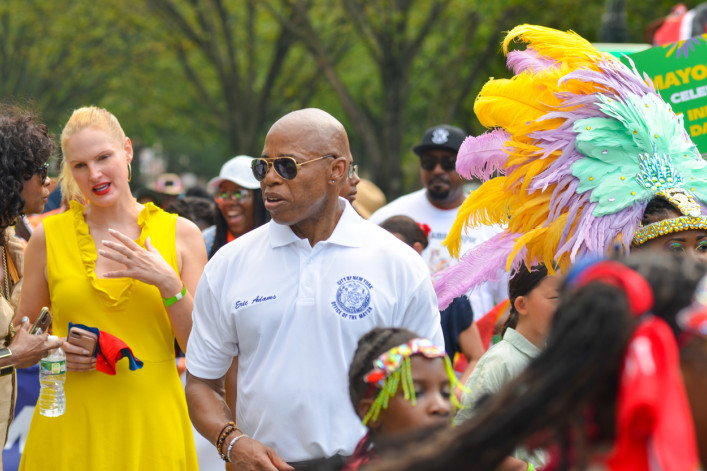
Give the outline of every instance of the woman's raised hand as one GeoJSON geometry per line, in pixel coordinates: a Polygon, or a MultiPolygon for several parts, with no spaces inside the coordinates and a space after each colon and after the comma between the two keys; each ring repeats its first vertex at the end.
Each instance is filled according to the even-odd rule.
{"type": "Polygon", "coordinates": [[[178,274],[174,270],[164,259],[158,250],[152,245],[149,236],[146,240],[144,249],[129,237],[118,231],[109,228],[110,234],[118,241],[103,240],[102,243],[105,248],[98,251],[100,255],[124,265],[125,269],[106,273],[103,277],[110,278],[130,277],[157,287],[160,291],[163,297],[169,297],[180,291],[183,286],[178,274]]]}

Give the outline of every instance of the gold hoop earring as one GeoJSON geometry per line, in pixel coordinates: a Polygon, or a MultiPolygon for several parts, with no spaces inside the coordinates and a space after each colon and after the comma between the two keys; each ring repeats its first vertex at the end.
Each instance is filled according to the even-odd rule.
{"type": "Polygon", "coordinates": [[[129,162],[128,164],[128,182],[131,182],[132,176],[131,164],[129,162]]]}

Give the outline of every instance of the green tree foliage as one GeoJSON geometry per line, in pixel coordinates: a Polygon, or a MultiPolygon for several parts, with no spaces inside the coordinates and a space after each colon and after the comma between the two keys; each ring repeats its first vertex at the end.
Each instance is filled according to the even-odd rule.
{"type": "Polygon", "coordinates": [[[169,27],[164,29],[164,37],[171,47],[187,81],[196,90],[198,98],[205,106],[211,116],[210,121],[223,130],[234,153],[257,154],[261,150],[264,131],[274,118],[288,110],[304,106],[316,91],[317,70],[297,45],[297,40],[253,2],[218,0],[188,1],[184,0],[148,0],[154,18],[161,18],[169,27]]]}
{"type": "Polygon", "coordinates": [[[125,63],[122,42],[118,36],[105,35],[103,15],[88,2],[60,0],[45,2],[37,0],[3,0],[0,4],[0,97],[5,100],[31,101],[54,130],[66,119],[74,107],[98,101],[105,95],[108,83],[125,63]]]}
{"type": "Polygon", "coordinates": [[[348,118],[361,146],[363,156],[360,160],[365,161],[376,183],[389,195],[401,191],[402,177],[400,165],[401,150],[404,139],[414,66],[425,44],[451,0],[419,1],[411,0],[383,1],[344,0],[318,3],[305,0],[285,0],[278,2],[264,0],[271,13],[290,33],[304,44],[330,85],[348,118]],[[343,60],[337,65],[336,56],[343,47],[355,55],[355,61],[343,60]],[[330,29],[332,25],[350,24],[352,28],[330,29]],[[350,34],[345,37],[341,35],[342,29],[350,34]],[[365,76],[361,77],[361,71],[370,71],[365,76]]]}
{"type": "MultiPolygon", "coordinates": [[[[476,2],[465,0],[99,0],[5,0],[0,3],[0,99],[31,99],[56,133],[73,108],[93,103],[113,110],[137,146],[159,144],[173,171],[193,171],[210,178],[226,158],[239,153],[258,154],[269,125],[285,112],[306,106],[318,106],[340,118],[348,129],[356,159],[364,175],[372,179],[392,198],[419,185],[417,160],[410,150],[427,127],[443,122],[457,125],[474,134],[484,131],[473,115],[474,98],[487,78],[508,76],[499,46],[505,31],[520,23],[535,23],[564,30],[571,29],[595,42],[609,0],[589,0],[579,5],[565,0],[476,2]]],[[[630,41],[643,42],[643,29],[653,20],[666,14],[673,2],[665,0],[624,1],[630,41]]]]}

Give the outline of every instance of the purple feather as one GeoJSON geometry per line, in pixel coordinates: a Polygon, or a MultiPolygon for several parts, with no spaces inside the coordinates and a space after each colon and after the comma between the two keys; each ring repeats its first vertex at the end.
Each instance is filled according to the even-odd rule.
{"type": "Polygon", "coordinates": [[[514,74],[519,74],[526,72],[537,73],[546,69],[557,67],[558,62],[543,56],[539,56],[537,52],[530,47],[529,47],[524,50],[515,50],[508,53],[507,58],[507,67],[512,70],[514,74]]]}
{"type": "Polygon", "coordinates": [[[488,180],[494,172],[498,171],[503,172],[503,167],[508,157],[508,153],[504,150],[504,146],[510,135],[504,129],[496,129],[485,133],[477,137],[471,136],[467,137],[460,147],[457,157],[456,168],[458,173],[463,177],[467,179],[477,178],[488,180]]]}
{"type": "Polygon", "coordinates": [[[560,85],[570,80],[579,80],[585,82],[592,82],[598,84],[601,88],[605,88],[604,93],[612,94],[616,93],[618,97],[624,101],[628,99],[628,94],[633,94],[641,96],[650,93],[656,94],[651,82],[650,86],[639,74],[633,72],[633,71],[617,60],[613,61],[602,60],[596,64],[601,71],[595,71],[587,69],[579,69],[572,72],[560,79],[560,85]]]}
{"type": "Polygon", "coordinates": [[[466,293],[472,288],[486,281],[498,281],[500,272],[505,272],[506,261],[513,247],[514,242],[518,235],[510,235],[504,231],[465,253],[460,259],[459,263],[444,270],[435,275],[434,285],[438,298],[439,309],[444,310],[454,298],[466,293]]]}

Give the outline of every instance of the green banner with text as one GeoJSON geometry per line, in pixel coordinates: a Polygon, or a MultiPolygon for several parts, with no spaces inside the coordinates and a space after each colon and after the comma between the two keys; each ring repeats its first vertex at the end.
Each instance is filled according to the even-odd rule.
{"type": "MultiPolygon", "coordinates": [[[[682,113],[686,130],[702,154],[707,154],[707,34],[667,45],[654,47],[641,52],[634,53],[629,56],[634,62],[638,71],[647,74],[654,83],[664,100],[670,104],[676,113],[682,113]]],[[[628,65],[626,57],[620,59],[628,65]]]]}

